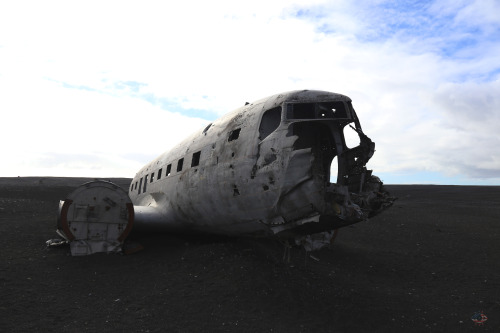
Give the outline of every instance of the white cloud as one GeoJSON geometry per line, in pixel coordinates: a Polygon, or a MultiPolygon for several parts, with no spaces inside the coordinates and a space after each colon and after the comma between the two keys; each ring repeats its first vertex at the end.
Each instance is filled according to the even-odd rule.
{"type": "Polygon", "coordinates": [[[351,96],[365,131],[377,144],[377,151],[370,165],[376,172],[427,171],[500,180],[500,164],[495,131],[499,124],[498,78],[500,46],[499,22],[494,15],[500,9],[497,1],[441,1],[410,7],[386,1],[293,1],[245,1],[187,1],[175,4],[161,1],[133,2],[129,1],[81,2],[53,1],[0,3],[0,78],[2,122],[11,124],[0,136],[3,142],[17,140],[6,150],[16,158],[1,171],[2,175],[46,173],[81,175],[132,175],[140,164],[166,150],[171,143],[202,126],[204,121],[168,112],[169,106],[205,110],[221,115],[249,101],[291,89],[319,89],[338,92],[351,96]],[[140,127],[150,128],[145,136],[140,127]],[[156,106],[146,101],[157,101],[156,106]]]}
{"type": "Polygon", "coordinates": [[[172,147],[186,136],[206,125],[207,121],[162,110],[142,100],[125,96],[114,96],[98,92],[63,87],[57,82],[33,79],[28,82],[33,86],[27,86],[19,82],[10,81],[8,85],[0,85],[0,90],[5,94],[1,101],[2,109],[2,123],[6,125],[0,133],[0,140],[4,143],[3,153],[6,157],[1,165],[0,173],[5,176],[28,175],[95,176],[132,176],[144,164],[164,151],[172,147]]]}

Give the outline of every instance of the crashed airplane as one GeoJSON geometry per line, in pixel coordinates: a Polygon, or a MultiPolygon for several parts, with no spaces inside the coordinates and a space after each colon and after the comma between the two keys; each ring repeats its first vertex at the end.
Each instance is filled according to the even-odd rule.
{"type": "Polygon", "coordinates": [[[72,255],[83,255],[98,252],[119,252],[130,230],[142,230],[182,232],[199,232],[212,234],[270,236],[313,250],[328,244],[336,229],[365,220],[391,205],[393,198],[384,190],[382,182],[365,165],[375,152],[375,144],[363,131],[349,97],[339,94],[321,91],[301,90],[274,95],[243,106],[208,125],[144,166],[137,172],[128,189],[128,193],[113,183],[102,181],[91,182],[81,186],[59,203],[58,234],[70,241],[72,255]],[[349,130],[357,139],[355,145],[348,146],[346,139],[349,130]]]}

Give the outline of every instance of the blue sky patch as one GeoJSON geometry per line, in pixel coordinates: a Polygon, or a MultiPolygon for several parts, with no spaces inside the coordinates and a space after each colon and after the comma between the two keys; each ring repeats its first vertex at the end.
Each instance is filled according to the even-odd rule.
{"type": "Polygon", "coordinates": [[[142,94],[140,97],[145,100],[154,105],[159,107],[164,110],[171,112],[179,113],[189,117],[195,117],[203,119],[210,121],[217,120],[218,116],[215,112],[204,110],[191,108],[187,108],[182,107],[180,103],[175,101],[170,100],[166,98],[157,97],[153,94],[142,94]]]}
{"type": "Polygon", "coordinates": [[[374,170],[374,174],[380,178],[385,184],[423,184],[446,185],[493,185],[490,180],[482,180],[475,178],[473,179],[462,176],[447,176],[441,173],[437,172],[417,171],[413,171],[405,173],[399,172],[381,173],[374,170]]]}

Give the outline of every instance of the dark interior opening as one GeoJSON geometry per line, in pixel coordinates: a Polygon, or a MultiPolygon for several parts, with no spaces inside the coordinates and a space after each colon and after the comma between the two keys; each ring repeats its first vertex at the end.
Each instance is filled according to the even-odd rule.
{"type": "Polygon", "coordinates": [[[233,196],[239,196],[240,194],[239,190],[236,185],[233,185],[233,196]]]}
{"type": "Polygon", "coordinates": [[[193,153],[191,167],[194,167],[199,165],[200,158],[201,152],[202,151],[197,151],[199,152],[193,153]]]}
{"type": "Polygon", "coordinates": [[[324,119],[339,118],[348,118],[348,114],[346,109],[346,105],[340,101],[333,102],[311,103],[303,103],[287,104],[287,119],[319,119],[326,118],[324,119]]]}
{"type": "Polygon", "coordinates": [[[259,128],[259,140],[263,140],[273,132],[277,129],[281,121],[281,106],[266,111],[263,116],[259,128]]]}
{"type": "Polygon", "coordinates": [[[329,182],[330,169],[332,161],[337,154],[335,142],[329,127],[324,124],[316,122],[298,122],[291,125],[291,134],[298,136],[298,137],[293,146],[294,150],[311,148],[314,158],[313,172],[318,173],[325,176],[329,182]]]}
{"type": "Polygon", "coordinates": [[[239,128],[234,130],[229,133],[228,141],[232,141],[238,139],[239,137],[239,136],[241,129],[239,128]]]}

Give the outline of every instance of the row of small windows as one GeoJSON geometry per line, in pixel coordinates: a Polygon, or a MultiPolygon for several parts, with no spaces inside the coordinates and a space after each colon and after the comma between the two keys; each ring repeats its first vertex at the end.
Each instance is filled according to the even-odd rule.
{"type": "MultiPolygon", "coordinates": [[[[137,190],[138,188],[138,193],[145,192],[147,188],[148,180],[149,176],[149,183],[154,182],[156,174],[157,180],[161,180],[163,173],[163,168],[160,168],[157,173],[154,172],[143,177],[138,181],[131,185],[130,191],[137,190]]],[[[195,167],[199,165],[201,155],[201,151],[193,153],[191,164],[191,167],[195,167]]],[[[182,171],[184,162],[184,158],[178,159],[176,170],[178,172],[182,171]]],[[[172,167],[172,164],[168,164],[166,169],[165,176],[166,177],[170,176],[172,167]]]]}
{"type": "MultiPolygon", "coordinates": [[[[155,178],[155,171],[153,173],[146,175],[139,180],[132,184],[130,188],[130,193],[134,190],[138,190],[138,194],[142,192],[146,192],[148,181],[148,175],[149,177],[149,183],[154,182],[155,178]]],[[[193,153],[191,161],[191,167],[195,167],[199,165],[201,155],[201,151],[193,153]]],[[[230,131],[228,137],[228,141],[232,141],[238,139],[240,132],[240,128],[230,131]]],[[[184,162],[184,158],[180,158],[177,163],[176,171],[178,172],[182,171],[184,162]]],[[[165,174],[165,177],[167,177],[171,174],[172,164],[168,164],[165,174]]],[[[163,168],[160,168],[157,173],[157,180],[160,180],[162,178],[162,174],[163,168]]],[[[205,132],[211,125],[211,124],[203,131],[205,132]]]]}

